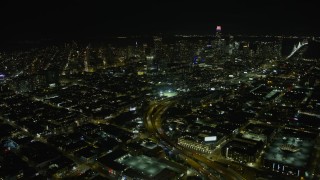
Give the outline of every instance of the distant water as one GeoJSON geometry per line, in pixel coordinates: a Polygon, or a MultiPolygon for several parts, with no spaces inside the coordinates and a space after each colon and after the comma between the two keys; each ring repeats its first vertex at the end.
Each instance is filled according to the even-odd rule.
{"type": "MultiPolygon", "coordinates": [[[[313,59],[316,58],[320,58],[320,42],[316,42],[316,41],[309,40],[308,44],[307,49],[305,52],[304,56],[305,58],[309,58],[313,59]]],[[[293,48],[295,44],[299,43],[300,39],[284,39],[282,43],[282,56],[286,56],[290,54],[291,53],[293,48]]]]}
{"type": "Polygon", "coordinates": [[[320,56],[320,42],[310,41],[309,42],[308,47],[304,55],[306,59],[307,58],[318,58],[319,60],[320,56]]]}

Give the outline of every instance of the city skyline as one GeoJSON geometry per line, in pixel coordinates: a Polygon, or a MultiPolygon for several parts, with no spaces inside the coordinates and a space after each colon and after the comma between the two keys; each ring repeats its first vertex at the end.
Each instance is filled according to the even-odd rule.
{"type": "Polygon", "coordinates": [[[206,179],[228,179],[243,180],[266,179],[307,180],[320,179],[320,40],[315,6],[311,2],[293,1],[240,1],[206,2],[202,1],[188,2],[180,1],[168,2],[156,0],[148,1],[93,2],[72,0],[67,2],[51,1],[46,2],[34,1],[4,1],[0,7],[1,32],[0,37],[0,179],[88,179],[92,180],[111,179],[155,179],[179,179],[183,180],[206,179]]]}
{"type": "Polygon", "coordinates": [[[318,166],[320,158],[319,143],[319,124],[320,81],[319,56],[309,56],[310,52],[320,52],[318,39],[307,37],[257,36],[228,36],[219,31],[221,27],[217,26],[218,33],[214,36],[174,36],[168,39],[164,36],[152,36],[149,42],[142,42],[143,38],[136,37],[105,39],[104,43],[89,42],[91,43],[66,42],[29,49],[25,44],[21,50],[0,52],[0,164],[0,178],[9,179],[16,178],[39,178],[116,179],[124,178],[159,179],[187,179],[198,177],[213,179],[255,179],[259,177],[266,179],[311,179],[320,177],[318,166]],[[283,53],[283,49],[288,49],[288,53],[283,53]],[[292,41],[292,45],[283,41],[292,41]]]}

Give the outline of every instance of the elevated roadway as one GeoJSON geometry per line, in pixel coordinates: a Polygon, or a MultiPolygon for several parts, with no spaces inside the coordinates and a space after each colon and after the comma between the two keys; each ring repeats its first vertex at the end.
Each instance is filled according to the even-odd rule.
{"type": "Polygon", "coordinates": [[[150,133],[152,135],[159,140],[166,142],[170,149],[174,149],[185,158],[185,161],[202,174],[209,179],[221,179],[221,178],[229,180],[245,180],[242,176],[233,170],[229,168],[223,166],[213,161],[202,155],[195,153],[191,150],[186,149],[180,146],[176,143],[171,140],[165,133],[161,127],[162,120],[162,116],[167,109],[169,107],[175,102],[171,99],[172,100],[165,100],[153,103],[148,110],[145,115],[144,121],[146,128],[150,133]],[[219,173],[212,173],[212,169],[215,172],[219,173]]]}

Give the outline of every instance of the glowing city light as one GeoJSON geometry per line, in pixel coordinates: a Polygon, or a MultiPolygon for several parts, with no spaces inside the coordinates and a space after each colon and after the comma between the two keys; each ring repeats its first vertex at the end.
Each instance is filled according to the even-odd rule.
{"type": "Polygon", "coordinates": [[[217,26],[216,29],[216,31],[221,31],[221,26],[217,26]]]}

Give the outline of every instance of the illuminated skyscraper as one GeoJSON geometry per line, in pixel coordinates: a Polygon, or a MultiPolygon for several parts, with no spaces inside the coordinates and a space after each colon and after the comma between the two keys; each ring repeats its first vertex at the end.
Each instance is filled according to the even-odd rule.
{"type": "Polygon", "coordinates": [[[217,26],[216,29],[216,35],[214,35],[218,38],[221,38],[221,33],[222,27],[221,26],[217,26]]]}
{"type": "Polygon", "coordinates": [[[164,70],[166,62],[165,63],[164,51],[163,46],[162,37],[156,36],[152,37],[154,38],[154,52],[155,56],[154,60],[153,65],[156,67],[157,71],[161,71],[164,70]]]}
{"type": "Polygon", "coordinates": [[[89,57],[90,51],[89,50],[89,46],[87,46],[85,51],[84,54],[85,52],[84,61],[84,70],[85,72],[89,72],[89,64],[88,60],[89,62],[89,57]]]}
{"type": "Polygon", "coordinates": [[[212,45],[214,57],[217,59],[215,60],[222,60],[222,57],[225,55],[226,51],[226,42],[224,38],[222,36],[222,32],[221,34],[222,28],[221,26],[217,26],[216,29],[216,33],[215,38],[212,45]]]}

